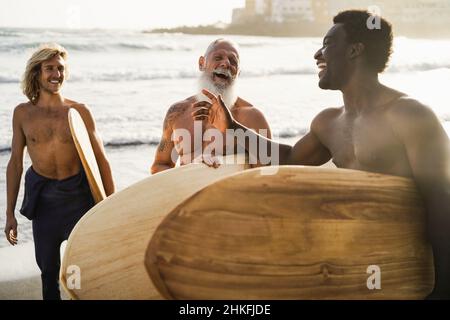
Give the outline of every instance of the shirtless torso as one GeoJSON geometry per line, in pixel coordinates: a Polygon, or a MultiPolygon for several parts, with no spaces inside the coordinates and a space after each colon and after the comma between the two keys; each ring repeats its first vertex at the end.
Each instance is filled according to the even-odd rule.
{"type": "Polygon", "coordinates": [[[70,131],[68,121],[68,111],[71,106],[77,109],[83,108],[78,104],[69,100],[65,100],[65,106],[58,108],[47,108],[35,105],[29,102],[19,105],[16,110],[15,115],[18,124],[21,128],[22,135],[17,137],[27,146],[27,150],[31,159],[34,170],[41,175],[50,178],[60,180],[78,173],[81,165],[70,131]]]}
{"type": "Polygon", "coordinates": [[[49,179],[60,180],[77,175],[81,168],[81,163],[71,135],[68,120],[68,112],[70,108],[75,108],[80,114],[85,122],[104,183],[105,190],[108,196],[114,192],[114,184],[110,166],[105,154],[101,140],[96,132],[94,120],[87,106],[68,99],[61,98],[60,102],[55,104],[38,103],[34,104],[30,102],[20,104],[15,108],[13,116],[13,135],[11,147],[11,156],[7,169],[7,221],[5,232],[11,244],[16,244],[17,240],[11,237],[10,231],[12,228],[17,236],[17,223],[14,215],[14,211],[18,194],[23,167],[24,152],[26,147],[30,157],[33,169],[38,174],[49,179]]]}
{"type": "Polygon", "coordinates": [[[359,114],[347,112],[344,107],[338,108],[331,108],[324,111],[317,117],[313,128],[313,132],[324,147],[328,150],[334,164],[340,168],[355,169],[407,177],[411,177],[412,173],[408,158],[402,143],[396,134],[392,119],[396,106],[406,103],[409,98],[399,97],[381,106],[372,108],[359,114]]]}
{"type": "MultiPolygon", "coordinates": [[[[174,167],[178,158],[180,158],[180,164],[183,165],[193,161],[197,152],[194,145],[194,121],[191,114],[194,110],[194,105],[197,101],[195,96],[191,96],[185,100],[176,103],[169,108],[164,121],[163,133],[155,158],[151,171],[155,173],[174,167]],[[184,141],[180,139],[173,141],[172,134],[178,129],[183,129],[187,130],[192,138],[190,141],[184,141]]],[[[240,98],[238,98],[234,106],[230,108],[231,113],[239,122],[271,139],[271,132],[268,124],[262,113],[258,109],[248,102],[240,98]]],[[[204,121],[202,126],[203,131],[211,127],[204,121]]]]}
{"type": "Polygon", "coordinates": [[[446,164],[441,161],[449,161],[448,137],[431,109],[404,94],[389,88],[385,88],[381,98],[375,100],[371,106],[355,112],[344,107],[327,109],[318,114],[312,123],[310,132],[292,147],[281,147],[280,151],[289,150],[287,157],[280,156],[282,164],[296,164],[321,165],[331,159],[337,167],[367,171],[426,180],[419,182],[424,183],[434,179],[436,185],[446,164]],[[429,157],[434,154],[434,161],[429,157]],[[435,163],[433,167],[429,165],[435,163]]]}
{"type": "Polygon", "coordinates": [[[104,151],[102,143],[95,129],[95,123],[91,114],[87,106],[65,98],[62,105],[58,106],[47,107],[39,104],[35,105],[30,102],[24,103],[17,106],[14,112],[13,121],[14,132],[12,146],[13,159],[17,158],[22,159],[24,148],[26,147],[32,163],[33,169],[39,174],[48,178],[59,180],[75,175],[80,171],[81,163],[71,135],[68,120],[68,112],[70,108],[76,109],[82,117],[88,130],[93,148],[95,154],[102,174],[105,178],[105,186],[108,190],[108,194],[112,193],[114,188],[109,166],[104,151]]]}

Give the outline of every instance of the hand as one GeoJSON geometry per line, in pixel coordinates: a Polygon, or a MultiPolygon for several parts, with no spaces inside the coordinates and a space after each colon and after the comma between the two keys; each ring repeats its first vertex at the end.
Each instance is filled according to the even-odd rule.
{"type": "Polygon", "coordinates": [[[193,162],[194,163],[203,163],[207,165],[208,167],[212,167],[217,169],[222,163],[218,158],[212,155],[206,154],[201,154],[201,155],[194,159],[193,162]]]}
{"type": "Polygon", "coordinates": [[[5,228],[4,230],[5,232],[6,237],[9,243],[14,246],[15,245],[17,244],[17,221],[15,217],[7,217],[5,228]]]}
{"type": "Polygon", "coordinates": [[[226,129],[233,128],[235,121],[230,111],[225,104],[222,99],[220,95],[217,97],[206,89],[202,89],[202,93],[210,99],[212,103],[207,102],[203,101],[198,102],[193,105],[194,110],[191,114],[194,120],[207,120],[209,124],[213,126],[219,130],[223,133],[225,133],[226,129]]]}

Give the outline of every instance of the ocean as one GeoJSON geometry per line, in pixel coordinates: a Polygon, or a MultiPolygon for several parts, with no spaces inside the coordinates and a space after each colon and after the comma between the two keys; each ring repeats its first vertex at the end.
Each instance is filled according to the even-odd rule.
{"type": "MultiPolygon", "coordinates": [[[[198,60],[210,42],[220,36],[169,34],[154,34],[125,30],[63,30],[13,29],[0,28],[0,227],[4,228],[6,201],[6,166],[9,158],[12,133],[11,119],[14,107],[26,99],[21,92],[19,82],[31,52],[42,43],[56,42],[64,46],[69,52],[69,78],[64,85],[63,94],[69,98],[89,105],[95,118],[109,157],[118,191],[148,176],[155,150],[161,135],[163,118],[170,105],[197,92],[198,60]]],[[[239,44],[242,70],[238,83],[238,94],[263,111],[272,129],[275,138],[283,142],[292,143],[306,133],[314,116],[326,107],[342,105],[341,92],[319,90],[317,71],[313,55],[321,46],[322,38],[283,38],[240,36],[224,36],[239,44]]],[[[448,133],[450,132],[450,91],[447,87],[450,82],[450,40],[413,39],[398,37],[395,41],[394,52],[388,69],[380,77],[383,83],[405,92],[427,104],[435,111],[448,133]]],[[[16,212],[19,224],[19,243],[32,241],[31,223],[16,212]]],[[[0,235],[0,248],[8,245],[3,235],[0,235]]],[[[17,210],[22,202],[23,181],[17,204],[17,210]]],[[[26,156],[24,171],[31,163],[26,156]]]]}

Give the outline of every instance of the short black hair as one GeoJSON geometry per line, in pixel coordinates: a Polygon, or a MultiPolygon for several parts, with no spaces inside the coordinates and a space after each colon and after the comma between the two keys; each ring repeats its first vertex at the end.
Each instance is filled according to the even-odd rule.
{"type": "Polygon", "coordinates": [[[348,41],[351,43],[362,43],[364,46],[365,57],[369,67],[378,73],[384,71],[392,53],[392,46],[393,38],[392,25],[383,18],[380,17],[380,28],[368,29],[367,22],[373,15],[367,11],[361,10],[348,10],[338,13],[333,19],[334,24],[342,23],[347,36],[348,41]]]}

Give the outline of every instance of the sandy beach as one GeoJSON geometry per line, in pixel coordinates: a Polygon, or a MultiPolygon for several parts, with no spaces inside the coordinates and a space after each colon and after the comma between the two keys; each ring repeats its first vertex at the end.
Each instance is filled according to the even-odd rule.
{"type": "Polygon", "coordinates": [[[40,272],[34,259],[34,245],[31,241],[27,243],[19,245],[15,247],[5,247],[0,249],[0,259],[2,262],[0,265],[0,299],[5,300],[41,300],[41,287],[40,272]]]}
{"type": "MultiPolygon", "coordinates": [[[[19,244],[13,247],[8,244],[3,234],[1,235],[0,260],[0,300],[42,300],[41,287],[40,271],[35,261],[31,230],[31,222],[27,220],[18,213],[15,214],[19,222],[19,244]]],[[[124,150],[122,149],[108,148],[107,153],[111,163],[116,184],[118,191],[148,176],[149,174],[149,167],[154,155],[155,148],[150,146],[140,146],[138,147],[129,147],[124,150]]],[[[61,289],[62,298],[67,300],[67,297],[61,289]]],[[[23,199],[19,195],[18,204],[23,199]]],[[[4,177],[5,173],[3,168],[1,175],[4,177]]],[[[21,189],[23,189],[23,178],[22,183],[21,189]]],[[[65,242],[62,246],[64,249],[65,242]]]]}

